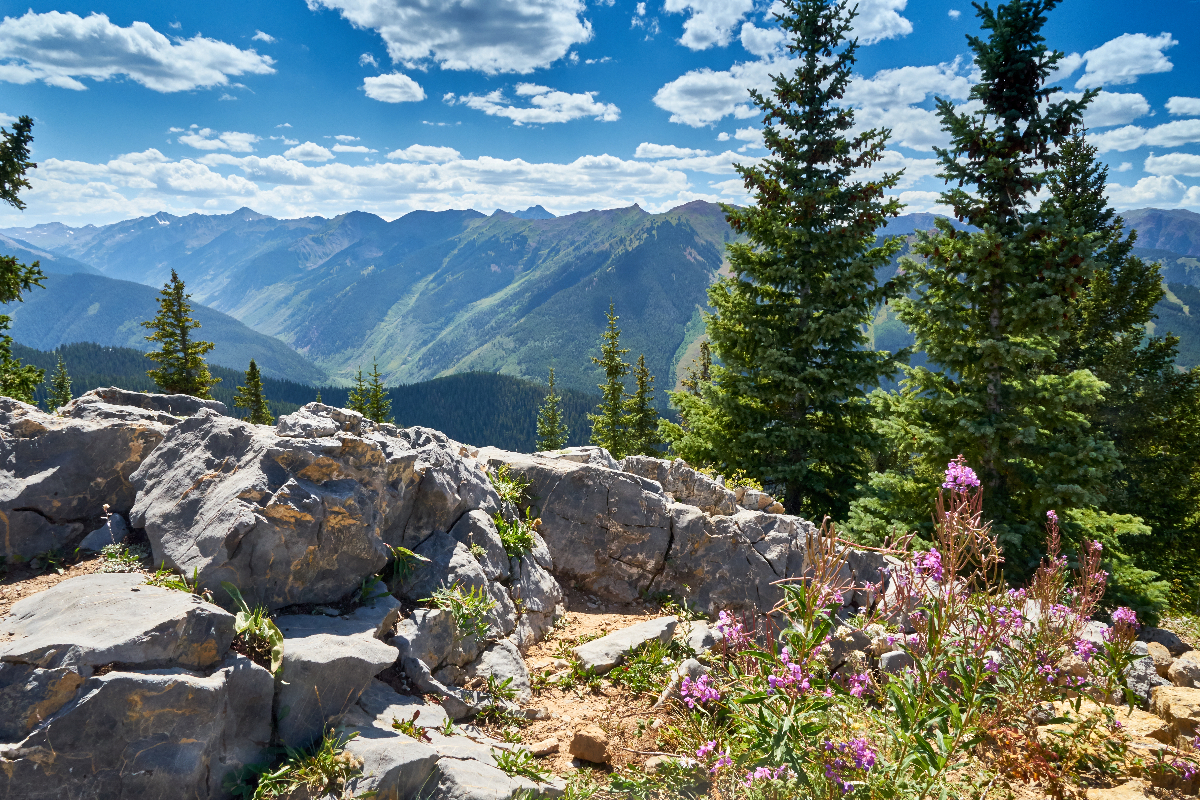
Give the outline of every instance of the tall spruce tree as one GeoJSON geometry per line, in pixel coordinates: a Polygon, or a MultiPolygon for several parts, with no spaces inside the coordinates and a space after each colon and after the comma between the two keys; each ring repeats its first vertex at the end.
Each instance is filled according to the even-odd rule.
{"type": "Polygon", "coordinates": [[[607,326],[601,337],[601,358],[591,358],[604,371],[605,381],[598,385],[602,393],[602,398],[595,414],[587,415],[592,424],[591,443],[606,448],[614,458],[621,458],[626,454],[627,440],[624,417],[625,405],[624,377],[629,374],[630,365],[621,358],[630,350],[620,348],[620,331],[617,325],[618,317],[615,313],[615,306],[611,301],[607,317],[607,326]]]}
{"type": "Polygon", "coordinates": [[[897,184],[898,173],[867,180],[860,175],[883,159],[888,132],[875,129],[854,135],[854,112],[843,100],[856,58],[857,42],[848,39],[854,16],[847,3],[822,0],[782,0],[783,12],[777,15],[798,65],[793,73],[775,76],[771,94],[750,93],[763,113],[763,141],[772,154],[758,165],[737,167],[755,201],[749,208],[724,207],[730,226],[747,240],[728,246],[732,275],[717,282],[708,291],[715,313],[706,324],[713,352],[712,380],[697,396],[685,391],[671,394],[685,424],[673,432],[672,448],[726,472],[741,471],[772,486],[790,513],[842,516],[867,470],[864,455],[874,441],[865,393],[898,368],[893,354],[871,351],[864,329],[879,305],[899,291],[897,284],[880,285],[875,274],[902,245],[896,238],[877,245],[877,232],[901,207],[884,195],[897,184]]]}
{"type": "Polygon", "coordinates": [[[653,376],[649,373],[643,353],[632,371],[635,382],[635,392],[626,398],[626,454],[653,456],[661,455],[660,446],[664,443],[659,434],[659,415],[654,402],[653,376]]]}
{"type": "Polygon", "coordinates": [[[938,113],[952,143],[948,149],[936,148],[944,180],[954,185],[940,197],[958,219],[976,227],[974,232],[959,231],[942,218],[934,231],[920,233],[904,266],[917,285],[917,295],[897,302],[897,315],[915,335],[916,347],[926,353],[929,367],[906,368],[899,395],[883,404],[892,414],[883,424],[902,468],[872,478],[872,496],[856,507],[852,527],[876,525],[877,536],[895,524],[910,528],[928,526],[928,503],[948,462],[960,453],[977,469],[984,488],[984,512],[1004,548],[1008,575],[1021,576],[1038,562],[1047,509],[1066,516],[1093,512],[1103,503],[1106,479],[1117,465],[1114,444],[1090,425],[1090,416],[1102,398],[1104,385],[1087,369],[1056,375],[1050,370],[1071,326],[1079,286],[1095,271],[1095,236],[1072,228],[1060,211],[1035,199],[1061,162],[1059,153],[1095,92],[1053,103],[1055,88],[1045,84],[1063,54],[1049,50],[1040,31],[1058,0],[1011,0],[996,7],[975,5],[987,38],[968,36],[980,75],[965,109],[939,99],[938,113]]]}
{"type": "MultiPolygon", "coordinates": [[[[29,160],[29,146],[32,141],[32,118],[22,115],[10,130],[0,127],[0,200],[22,211],[26,205],[19,199],[20,192],[30,186],[25,173],[38,165],[29,160]]],[[[0,314],[0,395],[30,403],[34,403],[34,392],[44,379],[45,371],[29,365],[23,365],[12,353],[12,337],[3,332],[10,330],[12,316],[0,314]]],[[[34,286],[41,287],[44,276],[37,261],[29,265],[21,264],[15,257],[0,255],[0,304],[22,301],[22,293],[31,290],[34,286]]]]}
{"type": "Polygon", "coordinates": [[[538,413],[536,429],[537,433],[536,446],[539,451],[548,451],[561,449],[567,445],[569,432],[563,418],[563,412],[561,406],[562,398],[556,391],[554,367],[549,369],[548,392],[538,413]]]}
{"type": "Polygon", "coordinates": [[[251,359],[245,375],[245,385],[237,388],[233,404],[237,408],[247,409],[248,415],[245,420],[253,424],[272,425],[275,421],[269,410],[267,401],[264,394],[260,372],[254,359],[251,359]]]}
{"type": "Polygon", "coordinates": [[[191,332],[201,327],[200,323],[191,317],[190,294],[186,293],[184,283],[173,269],[170,279],[159,293],[159,314],[153,319],[141,325],[153,331],[146,339],[157,344],[158,350],[147,353],[147,357],[159,364],[159,368],[147,372],[161,391],[169,393],[185,394],[204,399],[210,399],[210,388],[221,380],[212,377],[203,356],[214,348],[214,343],[191,339],[191,332]]]}
{"type": "Polygon", "coordinates": [[[364,416],[378,423],[394,423],[394,418],[390,415],[391,401],[388,397],[386,389],[383,384],[381,374],[378,369],[377,362],[373,360],[373,367],[366,387],[364,416]]]}
{"type": "Polygon", "coordinates": [[[57,358],[57,365],[55,373],[51,377],[47,401],[48,410],[53,412],[69,403],[72,399],[71,381],[63,358],[60,353],[57,358]]]}
{"type": "MultiPolygon", "coordinates": [[[[1109,168],[1096,160],[1097,151],[1079,128],[1061,150],[1061,164],[1049,181],[1052,201],[1072,229],[1096,236],[1094,268],[1079,288],[1071,327],[1048,371],[1059,375],[1086,368],[1107,385],[1103,400],[1089,414],[1095,430],[1116,444],[1121,466],[1111,474],[1105,489],[1105,511],[1139,517],[1147,526],[1127,524],[1120,528],[1120,543],[1137,565],[1179,578],[1194,594],[1200,587],[1200,514],[1200,369],[1177,370],[1178,336],[1145,336],[1147,327],[1155,318],[1154,308],[1165,295],[1159,264],[1132,255],[1138,232],[1125,230],[1124,222],[1109,205],[1105,192],[1109,168]]],[[[1152,595],[1154,589],[1143,582],[1142,594],[1152,595]]],[[[1117,575],[1128,585],[1130,569],[1117,575]]]]}

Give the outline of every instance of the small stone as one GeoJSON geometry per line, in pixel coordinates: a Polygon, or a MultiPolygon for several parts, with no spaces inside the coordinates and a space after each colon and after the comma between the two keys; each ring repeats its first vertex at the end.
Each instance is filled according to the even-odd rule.
{"type": "Polygon", "coordinates": [[[562,658],[553,658],[550,663],[550,667],[555,670],[565,670],[570,668],[570,662],[562,658]]]}
{"type": "Polygon", "coordinates": [[[589,725],[576,732],[569,746],[569,753],[579,759],[590,762],[600,764],[609,763],[610,757],[608,751],[609,740],[607,735],[598,725],[589,725]]]}
{"type": "Polygon", "coordinates": [[[545,720],[550,718],[550,712],[545,708],[528,708],[523,710],[523,713],[526,719],[533,720],[545,720]]]}
{"type": "Polygon", "coordinates": [[[650,725],[651,730],[659,730],[663,724],[661,719],[655,718],[650,725]]]}
{"type": "Polygon", "coordinates": [[[656,774],[662,766],[674,760],[666,756],[652,756],[644,763],[644,771],[649,774],[656,774]]]}
{"type": "Polygon", "coordinates": [[[895,674],[908,667],[914,666],[915,663],[911,655],[902,651],[894,651],[883,654],[880,658],[880,666],[883,671],[895,674]]]}
{"type": "Polygon", "coordinates": [[[542,757],[558,752],[560,748],[558,740],[554,738],[550,738],[534,743],[528,747],[529,751],[535,756],[542,757]]]}
{"type": "Polygon", "coordinates": [[[1147,654],[1153,659],[1156,670],[1160,677],[1168,677],[1168,671],[1174,660],[1167,647],[1157,641],[1147,642],[1147,654]]]}

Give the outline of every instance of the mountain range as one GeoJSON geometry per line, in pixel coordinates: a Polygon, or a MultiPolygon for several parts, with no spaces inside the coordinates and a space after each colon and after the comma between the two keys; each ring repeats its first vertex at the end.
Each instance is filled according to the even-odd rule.
{"type": "MultiPolygon", "coordinates": [[[[699,200],[657,215],[635,206],[556,217],[539,207],[487,216],[475,210],[416,211],[390,222],[368,213],[280,220],[243,208],[231,214],[175,216],[163,213],[103,226],[69,227],[60,223],[0,230],[0,252],[15,247],[68,275],[50,275],[46,290],[28,293],[25,304],[10,306],[16,340],[45,350],[73,340],[145,348],[139,322],[152,316],[154,295],[174,269],[185,280],[204,328],[200,335],[217,343],[212,361],[241,370],[252,355],[269,375],[312,384],[345,381],[377,362],[387,384],[410,383],[462,372],[498,373],[542,382],[552,365],[562,386],[593,392],[600,375],[592,361],[610,302],[615,305],[629,361],[643,353],[659,390],[673,387],[695,353],[708,286],[724,268],[725,244],[735,238],[719,206],[699,200]]],[[[1200,214],[1178,210],[1140,209],[1123,215],[1139,231],[1138,252],[1164,262],[1164,277],[1174,288],[1162,305],[1156,331],[1173,330],[1189,341],[1197,320],[1189,289],[1200,285],[1200,214]]],[[[912,214],[893,219],[882,233],[907,235],[933,226],[933,214],[912,214]]],[[[885,314],[871,331],[878,347],[901,341],[908,332],[885,314]]]]}

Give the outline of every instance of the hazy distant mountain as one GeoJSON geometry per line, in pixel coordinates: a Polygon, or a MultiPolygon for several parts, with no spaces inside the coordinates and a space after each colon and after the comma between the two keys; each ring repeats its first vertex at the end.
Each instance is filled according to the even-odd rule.
{"type": "Polygon", "coordinates": [[[78,272],[94,274],[101,274],[99,270],[74,259],[47,251],[37,247],[27,242],[0,234],[0,255],[16,257],[20,263],[29,264],[36,261],[44,273],[72,274],[78,272]]]}
{"type": "MultiPolygon", "coordinates": [[[[274,219],[243,208],[229,215],[177,217],[164,213],[105,226],[72,229],[56,224],[0,232],[46,251],[91,265],[109,276],[159,287],[176,268],[195,299],[293,347],[335,379],[345,380],[375,359],[390,384],[413,382],[465,371],[495,372],[541,381],[553,365],[562,385],[592,392],[600,377],[592,362],[610,299],[615,303],[631,359],[644,352],[659,389],[669,388],[694,356],[707,305],[706,290],[725,264],[725,244],[735,238],[718,205],[697,201],[661,214],[649,214],[637,206],[556,217],[537,206],[515,214],[498,210],[489,217],[472,210],[414,212],[390,222],[360,211],[333,218],[274,219]]],[[[1124,215],[1142,230],[1141,246],[1161,248],[1168,282],[1200,284],[1200,214],[1146,209],[1124,215]]],[[[908,235],[933,226],[933,214],[911,214],[890,221],[883,235],[908,235]]],[[[879,347],[908,335],[893,319],[881,319],[874,334],[879,347]]]]}
{"type": "MultiPolygon", "coordinates": [[[[139,324],[157,314],[157,290],[145,285],[88,274],[61,275],[49,274],[44,281],[45,288],[36,288],[25,294],[24,302],[0,306],[3,311],[13,317],[11,334],[17,342],[36,349],[51,350],[64,343],[91,342],[102,345],[128,347],[144,351],[150,350],[144,337],[149,332],[139,324]]],[[[265,375],[275,378],[313,384],[327,379],[323,371],[278,340],[253,330],[233,318],[212,309],[195,304],[192,315],[202,324],[196,336],[217,346],[206,358],[212,363],[243,371],[253,357],[265,375]]]]}

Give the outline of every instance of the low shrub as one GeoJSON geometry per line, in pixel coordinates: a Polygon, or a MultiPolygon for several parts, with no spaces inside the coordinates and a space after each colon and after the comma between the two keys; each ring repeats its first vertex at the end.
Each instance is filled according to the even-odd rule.
{"type": "Polygon", "coordinates": [[[473,587],[465,592],[461,586],[457,584],[453,586],[443,586],[434,591],[432,597],[421,600],[450,613],[456,625],[457,635],[463,638],[473,636],[480,640],[485,639],[489,628],[487,617],[496,606],[496,601],[490,599],[482,587],[473,587]]]}

